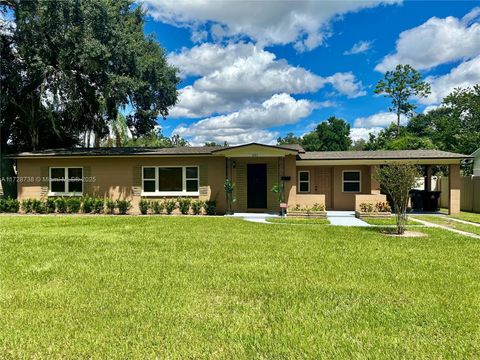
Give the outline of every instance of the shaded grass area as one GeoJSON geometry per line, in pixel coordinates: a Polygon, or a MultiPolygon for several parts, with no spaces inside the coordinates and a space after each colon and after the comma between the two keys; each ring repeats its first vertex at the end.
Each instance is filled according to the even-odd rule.
{"type": "MultiPolygon", "coordinates": [[[[394,216],[387,218],[369,218],[361,219],[364,221],[372,225],[396,225],[396,221],[394,216]]],[[[407,225],[422,225],[409,217],[407,221],[407,225]]]]}
{"type": "Polygon", "coordinates": [[[450,227],[451,228],[468,232],[474,234],[480,235],[480,226],[473,225],[461,223],[451,219],[445,216],[431,216],[425,215],[418,218],[420,219],[434,223],[450,227]]]}
{"type": "Polygon", "coordinates": [[[451,215],[449,216],[463,220],[472,222],[476,223],[480,223],[480,215],[479,213],[463,212],[458,213],[460,214],[451,215]]]}
{"type": "Polygon", "coordinates": [[[365,358],[480,358],[480,273],[478,269],[480,241],[439,229],[421,228],[430,236],[421,238],[393,238],[380,234],[378,228],[358,228],[323,226],[275,226],[251,223],[239,219],[178,217],[81,217],[53,216],[37,217],[3,217],[0,222],[0,358],[365,358]]]}
{"type": "Polygon", "coordinates": [[[323,225],[330,224],[330,222],[326,219],[312,219],[292,218],[269,218],[265,221],[275,223],[297,224],[309,224],[323,225]]]}

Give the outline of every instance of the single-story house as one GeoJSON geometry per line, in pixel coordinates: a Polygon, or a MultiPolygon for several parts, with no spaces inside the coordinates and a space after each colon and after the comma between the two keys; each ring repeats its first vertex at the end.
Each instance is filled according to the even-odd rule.
{"type": "MultiPolygon", "coordinates": [[[[83,148],[61,149],[19,153],[10,157],[15,158],[18,178],[18,199],[54,196],[77,196],[88,195],[132,200],[133,212],[138,211],[138,202],[142,198],[188,197],[216,201],[218,213],[225,212],[226,198],[223,186],[227,177],[235,183],[235,196],[234,210],[241,212],[256,212],[277,211],[279,207],[277,195],[270,190],[278,182],[284,182],[285,202],[289,205],[311,206],[316,203],[325,205],[327,209],[340,210],[355,210],[364,202],[374,203],[387,200],[374,176],[375,167],[392,162],[399,162],[426,165],[445,165],[449,167],[450,179],[448,192],[450,213],[460,212],[460,162],[470,156],[434,150],[308,152],[298,145],[273,146],[255,143],[245,145],[221,147],[132,148],[83,148]]],[[[428,176],[425,186],[430,189],[428,176]]]]}
{"type": "Polygon", "coordinates": [[[480,176],[480,148],[473,152],[471,156],[474,157],[473,168],[473,175],[476,176],[480,176]]]}

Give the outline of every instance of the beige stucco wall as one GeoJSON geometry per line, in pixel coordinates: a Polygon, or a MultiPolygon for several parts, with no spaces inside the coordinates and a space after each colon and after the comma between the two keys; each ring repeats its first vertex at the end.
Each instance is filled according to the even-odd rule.
{"type": "MultiPolygon", "coordinates": [[[[225,199],[223,187],[225,176],[225,159],[221,157],[108,157],[103,158],[77,158],[17,159],[17,171],[19,177],[31,177],[34,181],[22,182],[18,184],[18,199],[33,198],[41,198],[43,184],[36,180],[46,175],[44,170],[50,167],[74,166],[89,168],[88,177],[94,178],[93,183],[84,186],[84,194],[115,199],[127,199],[132,201],[132,213],[138,213],[138,203],[141,197],[134,189],[141,185],[141,176],[135,176],[135,171],[141,171],[141,166],[177,166],[196,165],[206,167],[208,176],[207,181],[208,185],[206,191],[201,191],[200,199],[205,200],[211,199],[217,201],[217,208],[220,213],[225,212],[225,199]]],[[[84,177],[88,175],[84,172],[84,177]]],[[[202,178],[202,174],[198,175],[202,178]]]]}
{"type": "Polygon", "coordinates": [[[379,202],[387,202],[386,195],[380,194],[356,194],[355,197],[355,211],[360,211],[360,205],[363,203],[369,203],[374,205],[379,202]]]}

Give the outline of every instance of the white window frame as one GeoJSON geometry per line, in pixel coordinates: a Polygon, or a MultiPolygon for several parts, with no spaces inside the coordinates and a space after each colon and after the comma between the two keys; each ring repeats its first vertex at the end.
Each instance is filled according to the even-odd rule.
{"type": "Polygon", "coordinates": [[[310,178],[311,180],[310,174],[310,170],[302,170],[298,171],[298,193],[310,193],[310,178]],[[306,191],[301,191],[300,183],[307,183],[308,187],[308,190],[306,191]],[[301,180],[300,178],[300,174],[303,173],[307,173],[308,175],[308,180],[301,180]]]}
{"type": "Polygon", "coordinates": [[[73,196],[71,197],[79,196],[83,196],[84,184],[83,178],[84,176],[84,168],[80,166],[72,166],[68,167],[56,166],[52,166],[54,167],[49,167],[49,191],[47,196],[73,196]],[[69,189],[68,170],[70,169],[82,169],[82,192],[70,192],[69,189]],[[52,187],[52,169],[63,169],[64,171],[65,192],[55,192],[51,191],[52,187]]]}
{"type": "MultiPolygon", "coordinates": [[[[142,166],[142,187],[141,196],[199,196],[199,190],[192,192],[193,191],[188,192],[186,189],[187,180],[186,175],[186,168],[197,168],[197,178],[188,178],[188,180],[197,180],[198,190],[200,186],[199,182],[200,176],[200,171],[198,165],[187,165],[183,166],[142,166]],[[159,168],[182,168],[182,191],[159,191],[159,168]],[[146,192],[142,189],[144,189],[144,168],[155,168],[155,192],[146,192]]],[[[147,178],[146,180],[152,180],[154,179],[147,178]]]]}
{"type": "Polygon", "coordinates": [[[362,189],[362,175],[361,170],[343,170],[342,173],[342,192],[345,193],[361,193],[362,189]],[[344,188],[345,183],[358,183],[359,185],[359,191],[345,191],[344,188]],[[345,180],[345,173],[347,172],[355,172],[359,173],[359,180],[345,180]]]}

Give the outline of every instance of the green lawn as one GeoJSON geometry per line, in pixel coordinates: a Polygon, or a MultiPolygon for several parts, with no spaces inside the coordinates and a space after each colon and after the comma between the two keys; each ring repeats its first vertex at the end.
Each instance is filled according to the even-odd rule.
{"type": "Polygon", "coordinates": [[[305,224],[312,225],[310,224],[319,225],[323,225],[330,224],[330,222],[326,219],[312,219],[292,218],[271,218],[266,220],[269,222],[276,223],[297,224],[305,224]]]}
{"type": "Polygon", "coordinates": [[[463,220],[478,223],[480,223],[480,215],[479,213],[463,212],[458,213],[460,214],[451,215],[451,217],[457,218],[463,220]]]}
{"type": "Polygon", "coordinates": [[[423,215],[418,217],[419,219],[427,221],[438,224],[447,226],[451,228],[468,232],[475,234],[480,235],[480,226],[473,225],[461,223],[451,219],[445,216],[437,216],[423,215]]]}
{"type": "MultiPolygon", "coordinates": [[[[396,225],[396,221],[394,216],[387,218],[369,218],[361,219],[364,221],[372,225],[396,225]]],[[[422,225],[409,217],[407,221],[407,225],[422,225]]]]}
{"type": "Polygon", "coordinates": [[[479,241],[439,229],[420,228],[430,236],[419,238],[397,238],[383,235],[378,228],[353,228],[326,226],[279,226],[251,223],[236,219],[195,217],[47,216],[0,216],[0,358],[228,358],[327,358],[478,359],[480,355],[480,302],[479,241]]]}

